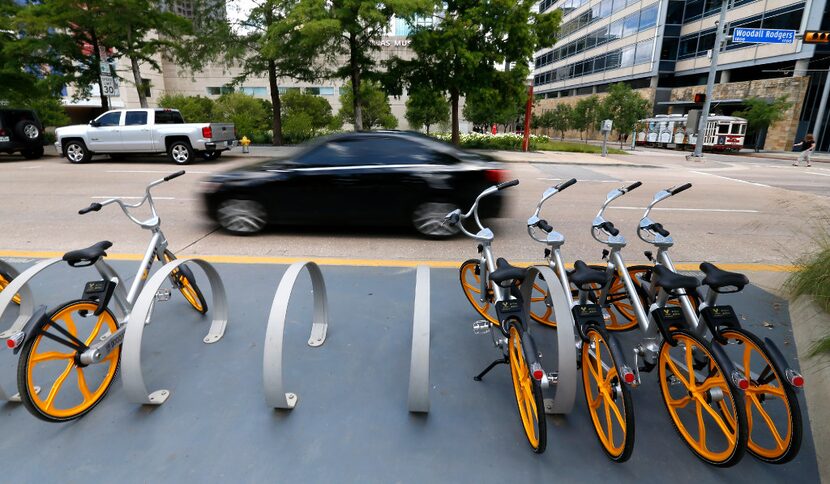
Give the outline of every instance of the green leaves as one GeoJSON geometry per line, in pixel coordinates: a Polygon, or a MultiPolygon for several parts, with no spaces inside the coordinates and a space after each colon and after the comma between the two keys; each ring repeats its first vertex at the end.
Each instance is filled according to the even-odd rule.
{"type": "Polygon", "coordinates": [[[763,129],[783,119],[785,111],[792,107],[793,103],[789,102],[786,95],[770,101],[764,98],[755,97],[749,98],[744,101],[746,107],[744,110],[736,112],[735,115],[747,119],[749,125],[757,129],[763,129]]]}
{"type": "Polygon", "coordinates": [[[449,120],[449,103],[441,93],[431,89],[425,88],[418,88],[409,92],[409,96],[406,104],[407,111],[405,116],[412,129],[419,129],[425,125],[428,134],[431,125],[440,124],[446,124],[449,120]]]}
{"type": "MultiPolygon", "coordinates": [[[[391,107],[387,96],[376,82],[366,80],[361,83],[360,93],[363,122],[362,129],[368,130],[374,127],[381,127],[387,129],[393,129],[397,127],[397,120],[391,112],[391,107]]],[[[350,81],[343,86],[343,92],[340,96],[341,108],[338,114],[342,120],[349,123],[355,123],[353,90],[350,81]]]]}
{"type": "Polygon", "coordinates": [[[651,105],[649,101],[636,92],[632,90],[628,84],[622,83],[618,83],[611,86],[609,94],[602,102],[601,117],[604,119],[612,119],[614,128],[622,137],[632,132],[637,122],[641,119],[648,117],[651,111],[651,105]]]}

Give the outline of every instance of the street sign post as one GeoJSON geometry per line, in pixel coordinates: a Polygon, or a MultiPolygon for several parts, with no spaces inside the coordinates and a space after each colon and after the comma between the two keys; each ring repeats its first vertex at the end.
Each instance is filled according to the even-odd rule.
{"type": "Polygon", "coordinates": [[[603,141],[601,157],[607,157],[607,142],[608,136],[611,131],[613,127],[613,122],[610,118],[602,121],[601,131],[603,134],[603,141]]]}
{"type": "Polygon", "coordinates": [[[733,43],[756,43],[779,44],[793,44],[796,38],[796,30],[777,29],[743,28],[737,27],[733,29],[732,38],[733,43]]]}

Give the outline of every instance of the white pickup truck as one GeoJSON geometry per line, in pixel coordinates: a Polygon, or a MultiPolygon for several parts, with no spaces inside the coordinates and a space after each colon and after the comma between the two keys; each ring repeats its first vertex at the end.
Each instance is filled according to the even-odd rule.
{"type": "Polygon", "coordinates": [[[230,123],[185,123],[180,112],[175,109],[129,109],[108,111],[85,125],[74,125],[56,129],[56,147],[60,155],[65,157],[72,163],[83,163],[89,161],[94,154],[108,154],[114,158],[124,154],[147,154],[166,153],[172,161],[178,164],[189,164],[197,155],[206,160],[218,158],[224,150],[228,150],[237,144],[234,125],[230,123]]]}

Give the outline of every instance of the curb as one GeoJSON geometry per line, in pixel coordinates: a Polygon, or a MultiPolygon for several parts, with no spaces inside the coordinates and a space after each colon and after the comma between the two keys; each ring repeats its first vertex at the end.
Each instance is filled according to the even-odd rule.
{"type": "Polygon", "coordinates": [[[827,335],[830,328],[830,314],[825,313],[809,296],[801,296],[789,302],[789,313],[799,358],[800,367],[806,383],[803,389],[809,416],[809,424],[812,432],[819,473],[822,482],[830,482],[830,406],[826,405],[830,397],[830,357],[826,356],[808,357],[809,350],[814,342],[827,335]]]}

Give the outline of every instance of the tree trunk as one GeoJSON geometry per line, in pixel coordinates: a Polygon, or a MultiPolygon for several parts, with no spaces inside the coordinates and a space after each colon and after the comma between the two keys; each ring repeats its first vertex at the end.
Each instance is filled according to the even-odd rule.
{"type": "Polygon", "coordinates": [[[276,66],[274,60],[269,60],[268,63],[269,90],[272,103],[272,144],[275,146],[281,146],[283,142],[281,122],[281,102],[277,80],[276,66]]]}
{"type": "Polygon", "coordinates": [[[351,80],[353,93],[354,127],[355,132],[363,130],[363,121],[361,100],[360,91],[360,76],[359,67],[357,63],[357,52],[359,48],[354,34],[350,33],[349,37],[350,61],[351,80]]]}
{"type": "Polygon", "coordinates": [[[768,128],[769,127],[764,127],[756,133],[756,138],[754,150],[756,153],[760,151],[761,147],[762,139],[766,136],[764,136],[768,128]]]}
{"type": "Polygon", "coordinates": [[[426,129],[426,134],[429,135],[430,131],[430,124],[427,124],[425,125],[426,129]]]}
{"type": "Polygon", "coordinates": [[[138,61],[134,56],[130,56],[131,66],[135,84],[136,86],[139,99],[140,107],[143,108],[147,108],[148,106],[143,80],[141,76],[138,61]]]}
{"type": "Polygon", "coordinates": [[[102,110],[103,113],[109,110],[109,106],[108,97],[104,95],[100,72],[101,61],[100,48],[96,32],[95,32],[94,28],[90,29],[90,33],[93,49],[95,61],[95,66],[98,70],[98,80],[99,92],[102,110]]]}
{"type": "Polygon", "coordinates": [[[453,144],[458,145],[460,144],[459,124],[459,99],[460,95],[457,88],[450,89],[451,109],[451,140],[453,144]]]}

